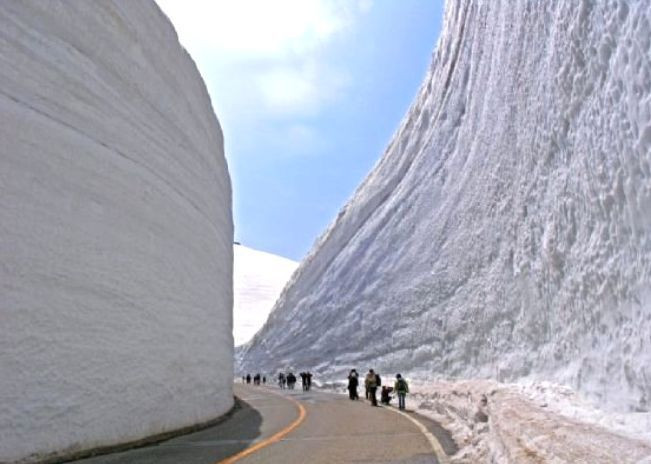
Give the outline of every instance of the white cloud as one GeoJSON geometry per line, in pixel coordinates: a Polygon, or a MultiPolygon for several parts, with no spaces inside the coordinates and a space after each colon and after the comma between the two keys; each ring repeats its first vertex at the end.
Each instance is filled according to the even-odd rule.
{"type": "Polygon", "coordinates": [[[294,53],[305,53],[317,47],[345,27],[349,18],[348,9],[339,2],[316,0],[220,0],[213,1],[199,0],[158,0],[159,5],[169,16],[177,29],[181,41],[190,49],[210,50],[215,53],[225,53],[234,54],[243,60],[252,57],[276,57],[294,53]]]}
{"type": "MultiPolygon", "coordinates": [[[[348,71],[341,63],[328,62],[326,50],[336,43],[335,38],[342,38],[372,6],[372,0],[157,0],[159,5],[172,21],[182,43],[194,58],[204,78],[225,131],[263,124],[265,120],[273,122],[294,120],[288,124],[301,124],[301,118],[312,118],[325,108],[344,98],[350,82],[348,71]]],[[[305,143],[316,138],[302,137],[305,143]]]]}
{"type": "Polygon", "coordinates": [[[260,92],[261,102],[269,112],[286,115],[314,115],[324,105],[341,97],[349,83],[349,77],[345,72],[321,67],[312,61],[295,65],[284,65],[272,68],[256,77],[257,88],[260,92]]]}
{"type": "Polygon", "coordinates": [[[257,82],[261,92],[264,102],[269,109],[285,112],[300,109],[304,109],[306,104],[312,103],[317,104],[318,98],[314,81],[299,70],[288,67],[273,70],[258,77],[257,82]]]}
{"type": "Polygon", "coordinates": [[[373,0],[359,0],[358,4],[360,12],[365,14],[371,10],[373,5],[373,0]]]}

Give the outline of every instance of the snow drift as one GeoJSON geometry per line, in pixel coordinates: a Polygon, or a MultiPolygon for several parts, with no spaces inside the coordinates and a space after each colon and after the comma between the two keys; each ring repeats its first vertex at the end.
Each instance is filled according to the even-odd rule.
{"type": "Polygon", "coordinates": [[[570,386],[614,410],[648,410],[651,397],[651,7],[648,2],[596,2],[571,0],[552,2],[462,0],[447,2],[444,28],[426,78],[412,106],[380,161],[306,258],[283,293],[262,330],[238,354],[240,368],[253,371],[261,365],[311,367],[323,377],[339,377],[349,367],[375,367],[388,372],[406,371],[423,379],[431,377],[547,380],[570,386]]]}
{"type": "Polygon", "coordinates": [[[262,327],[282,290],[298,265],[295,261],[276,255],[236,244],[234,248],[234,259],[233,282],[234,291],[233,314],[233,327],[234,341],[236,346],[247,342],[262,327]]]}
{"type": "Polygon", "coordinates": [[[224,157],[222,135],[202,79],[190,57],[180,46],[171,24],[153,2],[71,1],[61,2],[20,1],[3,3],[0,13],[0,452],[0,462],[32,461],[137,439],[207,421],[225,413],[232,406],[232,230],[230,181],[224,157]]]}

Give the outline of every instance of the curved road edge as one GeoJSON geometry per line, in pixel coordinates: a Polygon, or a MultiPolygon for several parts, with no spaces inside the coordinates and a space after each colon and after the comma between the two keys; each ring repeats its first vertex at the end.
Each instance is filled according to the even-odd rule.
{"type": "Polygon", "coordinates": [[[147,436],[142,438],[125,442],[107,445],[66,453],[65,451],[51,454],[38,461],[38,464],[56,464],[64,462],[80,461],[95,458],[99,458],[103,457],[140,449],[163,443],[172,439],[184,436],[212,428],[221,425],[229,420],[235,415],[237,411],[242,409],[242,403],[237,396],[234,396],[234,402],[232,407],[225,413],[219,416],[204,422],[147,436]]]}
{"type": "MultiPolygon", "coordinates": [[[[248,456],[254,459],[250,462],[271,462],[271,459],[280,459],[281,455],[290,456],[287,452],[288,443],[298,443],[305,440],[330,440],[335,436],[328,433],[328,417],[321,418],[322,409],[317,408],[317,404],[322,404],[328,398],[343,398],[344,396],[331,391],[316,390],[309,392],[275,390],[269,386],[260,388],[259,392],[280,397],[293,403],[298,411],[298,416],[292,423],[264,440],[253,442],[250,446],[231,457],[218,462],[215,464],[230,464],[248,456]],[[293,434],[286,438],[291,432],[296,430],[304,421],[307,415],[308,419],[303,427],[296,431],[299,435],[293,434]],[[285,443],[278,450],[275,446],[269,449],[269,445],[279,442],[285,443]],[[315,426],[315,421],[326,426],[315,426]],[[318,411],[317,418],[311,418],[318,411]]],[[[457,446],[449,432],[433,419],[421,415],[414,411],[401,411],[394,407],[388,406],[380,407],[395,413],[412,424],[413,432],[421,436],[422,443],[437,463],[442,464],[450,464],[450,459],[458,450],[457,446]]],[[[376,430],[380,435],[386,431],[376,430]]],[[[362,405],[357,402],[355,407],[362,405]]],[[[318,455],[322,458],[326,455],[318,455]]]]}
{"type": "Polygon", "coordinates": [[[450,462],[449,457],[445,451],[444,451],[443,447],[437,438],[419,421],[408,414],[392,407],[384,408],[403,416],[416,425],[423,434],[426,437],[432,448],[434,453],[440,464],[449,464],[450,462]]]}
{"type": "Polygon", "coordinates": [[[263,448],[279,441],[288,434],[298,427],[304,420],[307,414],[304,406],[294,399],[268,389],[265,389],[265,391],[281,397],[294,403],[298,410],[298,417],[293,422],[283,429],[271,436],[258,442],[234,455],[223,460],[218,461],[216,464],[231,464],[263,448]]]}

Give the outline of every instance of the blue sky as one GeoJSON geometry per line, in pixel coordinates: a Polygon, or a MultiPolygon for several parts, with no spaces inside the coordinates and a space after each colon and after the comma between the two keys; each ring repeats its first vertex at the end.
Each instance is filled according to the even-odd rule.
{"type": "Polygon", "coordinates": [[[193,57],[205,81],[224,134],[226,155],[233,184],[235,239],[246,246],[300,260],[333,219],[380,157],[415,95],[423,79],[440,32],[444,0],[156,0],[174,24],[181,42],[193,57]]]}

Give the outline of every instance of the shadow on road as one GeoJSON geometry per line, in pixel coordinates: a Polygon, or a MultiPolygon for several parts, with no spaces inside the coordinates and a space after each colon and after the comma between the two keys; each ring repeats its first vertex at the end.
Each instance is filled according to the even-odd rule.
{"type": "Polygon", "coordinates": [[[218,423],[201,430],[179,436],[154,444],[86,459],[77,462],[81,464],[180,464],[211,464],[235,454],[248,447],[261,435],[262,415],[248,403],[236,397],[234,409],[218,423]]]}

